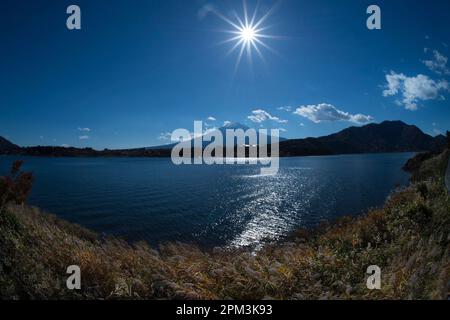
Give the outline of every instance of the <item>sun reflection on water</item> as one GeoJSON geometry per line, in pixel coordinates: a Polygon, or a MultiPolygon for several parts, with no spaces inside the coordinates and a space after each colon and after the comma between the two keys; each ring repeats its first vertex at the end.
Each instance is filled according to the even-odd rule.
{"type": "Polygon", "coordinates": [[[285,170],[281,173],[275,176],[261,176],[253,175],[241,176],[240,179],[245,180],[242,184],[246,186],[246,190],[247,194],[241,196],[239,200],[244,200],[242,206],[235,209],[233,220],[238,225],[243,226],[242,230],[229,242],[229,247],[238,247],[255,246],[256,248],[267,242],[279,240],[279,239],[292,231],[292,227],[301,223],[302,219],[299,215],[309,203],[315,192],[312,188],[308,190],[304,189],[299,197],[298,189],[306,185],[306,176],[299,174],[297,170],[308,170],[308,168],[291,168],[291,170],[285,170]],[[247,217],[246,222],[242,221],[243,217],[247,217]]]}

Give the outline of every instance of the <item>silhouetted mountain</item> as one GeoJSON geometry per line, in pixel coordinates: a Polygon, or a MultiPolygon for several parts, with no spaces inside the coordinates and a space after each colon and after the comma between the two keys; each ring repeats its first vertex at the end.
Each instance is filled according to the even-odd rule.
{"type": "Polygon", "coordinates": [[[2,137],[0,137],[0,152],[2,151],[6,151],[13,150],[21,148],[20,147],[14,144],[2,137]]]}
{"type": "Polygon", "coordinates": [[[371,124],[361,127],[351,127],[332,135],[318,138],[311,138],[285,141],[280,143],[280,152],[282,156],[322,155],[343,154],[366,153],[410,152],[423,151],[433,151],[442,149],[445,144],[445,137],[442,136],[434,137],[424,133],[417,127],[412,125],[408,125],[400,121],[386,121],[380,124],[371,124]]]}

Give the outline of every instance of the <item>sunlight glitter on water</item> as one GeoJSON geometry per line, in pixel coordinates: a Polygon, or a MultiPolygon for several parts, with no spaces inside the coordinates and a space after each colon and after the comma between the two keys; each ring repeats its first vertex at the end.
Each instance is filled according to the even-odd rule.
{"type": "Polygon", "coordinates": [[[292,226],[297,223],[301,223],[301,216],[297,213],[302,212],[301,208],[308,205],[308,200],[313,195],[305,189],[302,197],[297,197],[298,193],[298,188],[304,186],[301,182],[304,177],[293,175],[287,171],[276,176],[267,177],[261,176],[255,181],[256,176],[243,176],[250,188],[253,188],[251,195],[245,197],[251,199],[244,204],[244,206],[236,210],[236,216],[250,216],[243,229],[230,243],[229,247],[234,247],[259,246],[264,243],[278,240],[292,231],[292,226]]]}

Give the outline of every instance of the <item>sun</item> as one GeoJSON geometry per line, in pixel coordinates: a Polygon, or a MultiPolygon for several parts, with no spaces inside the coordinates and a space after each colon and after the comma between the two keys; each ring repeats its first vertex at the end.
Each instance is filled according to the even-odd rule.
{"type": "Polygon", "coordinates": [[[258,35],[254,27],[248,26],[250,27],[245,27],[240,30],[240,36],[243,41],[248,42],[254,42],[258,35]]]}
{"type": "Polygon", "coordinates": [[[258,18],[258,8],[257,6],[251,16],[249,14],[246,2],[245,0],[243,2],[243,14],[239,15],[236,11],[233,12],[234,16],[233,18],[229,18],[216,11],[214,13],[232,28],[223,32],[233,35],[222,43],[234,43],[228,53],[228,55],[234,52],[238,52],[237,60],[235,70],[236,71],[239,66],[244,55],[246,53],[250,64],[252,61],[253,53],[256,53],[263,62],[264,58],[262,52],[262,48],[277,53],[265,42],[269,39],[277,39],[279,37],[263,33],[271,27],[265,25],[266,20],[272,13],[274,8],[270,9],[267,13],[258,18]]]}

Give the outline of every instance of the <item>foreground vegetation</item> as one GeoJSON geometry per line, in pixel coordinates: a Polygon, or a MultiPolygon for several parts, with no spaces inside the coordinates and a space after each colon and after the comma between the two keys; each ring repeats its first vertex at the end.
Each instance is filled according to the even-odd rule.
{"type": "Polygon", "coordinates": [[[191,245],[176,243],[163,245],[157,251],[144,243],[130,244],[117,239],[102,239],[91,232],[22,204],[31,186],[32,177],[15,169],[13,177],[0,179],[0,193],[2,209],[0,216],[0,297],[4,299],[447,299],[450,268],[449,260],[450,226],[450,199],[444,183],[444,172],[450,155],[447,151],[435,157],[424,161],[414,172],[410,186],[397,191],[390,196],[383,208],[372,210],[362,217],[342,219],[332,224],[322,226],[314,231],[299,231],[287,242],[269,246],[256,253],[245,250],[230,251],[217,249],[208,252],[191,245]],[[66,268],[70,265],[79,265],[82,271],[82,290],[69,291],[66,287],[66,268]],[[366,286],[366,270],[369,265],[379,265],[382,270],[382,290],[369,291],[366,286]]]}

